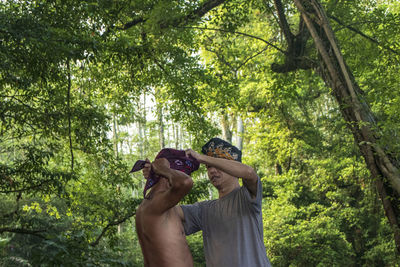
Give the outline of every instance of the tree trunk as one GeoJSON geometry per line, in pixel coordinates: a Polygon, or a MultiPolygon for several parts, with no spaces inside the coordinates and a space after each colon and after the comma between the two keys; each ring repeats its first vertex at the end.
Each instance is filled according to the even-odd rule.
{"type": "Polygon", "coordinates": [[[184,149],[186,144],[185,143],[184,139],[185,137],[185,131],[182,125],[181,124],[181,129],[179,137],[180,140],[180,144],[179,149],[184,149]]]}
{"type": "Polygon", "coordinates": [[[68,128],[69,146],[71,158],[71,171],[75,170],[74,169],[74,157],[72,141],[72,137],[71,110],[71,76],[70,59],[67,59],[67,68],[68,74],[67,82],[68,80],[67,95],[67,100],[68,120],[68,128]]]}
{"type": "Polygon", "coordinates": [[[143,117],[142,129],[143,133],[142,138],[143,136],[143,149],[146,155],[147,153],[147,140],[146,136],[147,132],[147,120],[146,103],[146,95],[147,94],[143,93],[143,104],[142,109],[143,117]]]}
{"type": "Polygon", "coordinates": [[[282,175],[282,167],[279,163],[275,163],[275,174],[278,175],[282,175]]]}
{"type": "Polygon", "coordinates": [[[115,157],[118,158],[119,154],[118,147],[118,136],[117,121],[115,113],[113,111],[113,122],[112,126],[113,134],[113,144],[115,157]]]}
{"type": "Polygon", "coordinates": [[[143,95],[143,100],[141,99],[138,100],[138,107],[139,111],[141,114],[138,121],[137,122],[138,126],[139,142],[139,152],[140,158],[142,158],[147,154],[146,137],[146,97],[144,93],[143,95]]]}
{"type": "Polygon", "coordinates": [[[320,4],[315,0],[293,0],[300,13],[315,43],[317,49],[321,57],[320,64],[318,71],[323,79],[332,89],[332,93],[338,102],[342,114],[353,134],[356,143],[359,147],[368,168],[375,182],[380,197],[383,203],[385,213],[392,227],[397,250],[400,252],[400,235],[398,218],[399,210],[395,201],[400,195],[400,173],[396,165],[398,166],[397,162],[391,162],[390,157],[382,147],[378,144],[376,130],[378,127],[374,116],[364,98],[362,92],[348,68],[341,53],[337,42],[326,15],[320,4]]]}
{"type": "Polygon", "coordinates": [[[173,124],[175,125],[174,138],[175,145],[175,149],[179,149],[179,125],[177,124],[173,124]]]}
{"type": "Polygon", "coordinates": [[[244,127],[243,120],[240,115],[239,117],[238,115],[237,130],[237,146],[241,151],[243,148],[243,143],[244,127]]]}
{"type": "MultiPolygon", "coordinates": [[[[113,113],[113,122],[112,126],[113,134],[113,139],[114,153],[116,158],[118,158],[119,154],[118,149],[118,134],[117,119],[114,111],[113,113]]],[[[122,230],[122,228],[121,224],[118,224],[117,229],[117,233],[120,234],[122,230]]],[[[120,184],[117,184],[116,187],[117,194],[118,193],[120,192],[120,184]]]]}
{"type": "Polygon", "coordinates": [[[223,139],[230,143],[232,143],[232,132],[230,128],[230,125],[229,118],[228,114],[224,112],[221,117],[221,121],[222,131],[223,139]]]}
{"type": "Polygon", "coordinates": [[[158,122],[159,128],[159,139],[160,149],[163,149],[165,146],[164,129],[163,117],[163,113],[162,106],[158,104],[157,109],[158,122]]]}

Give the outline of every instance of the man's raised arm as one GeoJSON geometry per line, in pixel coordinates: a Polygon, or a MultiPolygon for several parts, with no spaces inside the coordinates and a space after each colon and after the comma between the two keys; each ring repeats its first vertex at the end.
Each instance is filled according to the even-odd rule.
{"type": "Polygon", "coordinates": [[[211,157],[206,155],[200,154],[191,149],[186,150],[186,155],[188,156],[190,155],[195,158],[201,163],[205,164],[205,165],[214,167],[230,175],[238,178],[242,178],[244,185],[246,186],[253,197],[257,195],[257,185],[258,177],[254,169],[251,167],[238,161],[221,158],[211,157]]]}
{"type": "MultiPolygon", "coordinates": [[[[152,203],[153,207],[152,210],[157,213],[161,213],[175,206],[191,189],[193,185],[193,181],[191,177],[184,172],[172,169],[169,166],[169,162],[164,158],[158,158],[150,165],[155,174],[168,179],[171,186],[169,189],[154,196],[152,203]]],[[[143,173],[145,174],[148,169],[144,168],[143,173]]]]}

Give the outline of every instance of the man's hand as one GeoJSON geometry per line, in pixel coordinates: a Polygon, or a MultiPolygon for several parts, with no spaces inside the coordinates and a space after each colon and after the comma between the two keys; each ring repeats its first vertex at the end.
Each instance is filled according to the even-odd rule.
{"type": "Polygon", "coordinates": [[[203,163],[203,155],[198,153],[195,151],[191,149],[187,149],[186,151],[185,149],[185,153],[187,157],[191,156],[196,159],[199,163],[203,163]]]}
{"type": "Polygon", "coordinates": [[[164,158],[160,158],[151,163],[148,169],[153,171],[154,174],[159,177],[168,179],[170,186],[166,189],[160,191],[156,194],[154,194],[151,202],[149,210],[154,214],[161,215],[167,210],[175,206],[191,189],[193,185],[193,182],[190,176],[185,173],[181,171],[170,168],[170,164],[168,160],[164,158]]]}
{"type": "Polygon", "coordinates": [[[145,162],[146,161],[144,168],[142,170],[143,176],[147,179],[148,179],[150,175],[151,165],[151,161],[150,163],[149,159],[146,158],[145,162]]]}
{"type": "Polygon", "coordinates": [[[169,171],[170,170],[170,166],[169,161],[165,158],[158,158],[160,159],[156,159],[151,165],[154,172],[158,175],[165,176],[165,173],[169,171]]]}

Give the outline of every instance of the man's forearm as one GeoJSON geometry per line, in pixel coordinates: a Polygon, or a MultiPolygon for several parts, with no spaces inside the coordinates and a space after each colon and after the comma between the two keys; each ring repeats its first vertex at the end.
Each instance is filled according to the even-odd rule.
{"type": "Polygon", "coordinates": [[[241,178],[247,180],[255,180],[259,178],[253,168],[249,166],[237,161],[220,158],[216,158],[205,155],[201,155],[199,159],[200,163],[206,164],[206,165],[214,167],[235,177],[241,178]]]}
{"type": "Polygon", "coordinates": [[[186,184],[186,183],[190,183],[192,181],[191,177],[183,172],[166,167],[161,167],[163,168],[159,168],[156,170],[156,174],[157,174],[164,177],[168,179],[172,187],[179,187],[186,184]]]}
{"type": "Polygon", "coordinates": [[[193,184],[193,182],[191,176],[190,176],[185,173],[181,171],[171,169],[171,178],[169,178],[170,184],[171,182],[172,187],[180,187],[193,184]]]}

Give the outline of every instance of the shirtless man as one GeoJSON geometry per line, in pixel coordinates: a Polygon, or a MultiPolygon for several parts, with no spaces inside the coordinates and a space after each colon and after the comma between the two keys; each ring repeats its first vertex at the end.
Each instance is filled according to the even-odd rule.
{"type": "Polygon", "coordinates": [[[191,189],[193,185],[193,181],[189,175],[181,171],[170,168],[170,164],[168,160],[164,158],[158,158],[152,164],[147,160],[143,170],[144,177],[149,177],[151,171],[160,179],[152,188],[139,206],[136,213],[136,229],[144,258],[144,267],[193,267],[193,260],[186,239],[184,229],[182,224],[183,216],[182,210],[176,205],[191,189]]]}

